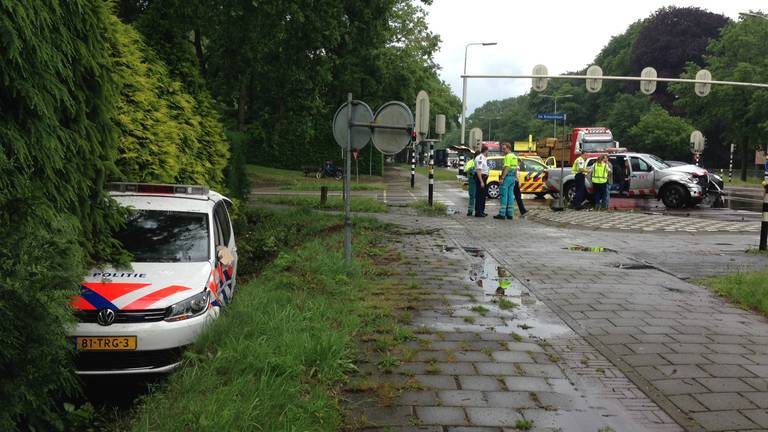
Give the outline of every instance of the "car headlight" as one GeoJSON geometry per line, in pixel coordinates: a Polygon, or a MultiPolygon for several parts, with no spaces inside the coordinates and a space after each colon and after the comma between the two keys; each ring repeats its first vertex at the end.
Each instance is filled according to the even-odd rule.
{"type": "Polygon", "coordinates": [[[208,289],[205,289],[204,291],[168,307],[166,311],[165,321],[176,321],[183,320],[200,315],[205,312],[208,307],[210,296],[208,289]]]}

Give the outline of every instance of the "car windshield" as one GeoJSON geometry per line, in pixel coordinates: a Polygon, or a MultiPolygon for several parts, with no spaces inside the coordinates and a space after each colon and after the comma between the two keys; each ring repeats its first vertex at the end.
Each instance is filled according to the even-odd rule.
{"type": "Polygon", "coordinates": [[[665,162],[665,161],[654,155],[648,155],[648,159],[651,165],[652,165],[657,169],[666,169],[671,167],[670,165],[665,162]]]}
{"type": "Polygon", "coordinates": [[[132,210],[127,219],[125,226],[116,234],[115,238],[120,241],[127,251],[133,255],[133,262],[199,262],[208,261],[209,253],[209,238],[208,215],[203,213],[149,210],[132,210]]]}
{"type": "Polygon", "coordinates": [[[588,153],[603,152],[609,148],[616,148],[615,141],[586,141],[582,143],[582,153],[588,153]]]}

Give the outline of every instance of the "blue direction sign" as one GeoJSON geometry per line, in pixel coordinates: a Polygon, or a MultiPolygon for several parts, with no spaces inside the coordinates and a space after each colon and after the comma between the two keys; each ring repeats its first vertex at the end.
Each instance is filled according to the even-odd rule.
{"type": "Polygon", "coordinates": [[[537,115],[537,119],[542,120],[565,120],[565,114],[563,113],[538,113],[537,115]]]}

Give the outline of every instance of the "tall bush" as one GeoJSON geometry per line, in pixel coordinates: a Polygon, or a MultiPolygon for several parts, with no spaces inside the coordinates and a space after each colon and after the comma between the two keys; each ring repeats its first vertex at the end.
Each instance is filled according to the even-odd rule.
{"type": "Polygon", "coordinates": [[[66,330],[72,319],[67,306],[68,296],[75,294],[87,262],[98,258],[118,259],[119,249],[110,235],[121,219],[113,203],[103,191],[106,178],[116,174],[113,162],[117,152],[117,131],[113,122],[117,94],[111,75],[110,49],[106,39],[109,12],[103,0],[7,0],[0,3],[0,178],[0,389],[0,431],[32,426],[40,430],[64,429],[56,413],[62,408],[52,402],[76,391],[66,330]]]}

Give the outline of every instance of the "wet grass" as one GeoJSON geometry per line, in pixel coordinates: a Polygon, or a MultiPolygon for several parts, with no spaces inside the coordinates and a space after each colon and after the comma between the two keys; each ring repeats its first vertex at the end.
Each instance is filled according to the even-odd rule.
{"type": "Polygon", "coordinates": [[[427,200],[418,200],[408,204],[408,207],[415,208],[419,214],[426,216],[447,216],[447,208],[445,204],[438,202],[433,202],[432,206],[429,205],[427,200]]]}
{"type": "MultiPolygon", "coordinates": [[[[327,186],[330,191],[339,191],[343,190],[343,181],[329,178],[325,178],[319,179],[315,178],[313,173],[305,177],[303,171],[279,169],[254,165],[247,165],[246,172],[254,186],[265,186],[278,187],[283,190],[302,191],[306,191],[319,190],[321,186],[327,186]]],[[[382,177],[363,175],[359,176],[360,181],[353,175],[350,186],[352,191],[381,190],[385,189],[382,177]]]]}
{"type": "MultiPolygon", "coordinates": [[[[452,181],[457,182],[458,170],[449,168],[435,167],[434,170],[434,181],[452,181]]],[[[416,172],[427,178],[428,175],[427,167],[423,166],[416,166],[416,172]]],[[[410,174],[410,165],[408,164],[402,165],[404,170],[405,168],[410,174]]]]}
{"type": "Polygon", "coordinates": [[[752,309],[768,316],[768,270],[755,272],[743,272],[710,278],[698,281],[698,283],[711,289],[716,293],[745,308],[752,309]]]}
{"type": "MultiPolygon", "coordinates": [[[[240,286],[232,306],[213,322],[185,355],[183,364],[166,381],[140,400],[132,416],[114,426],[115,430],[153,431],[220,430],[295,430],[336,431],[342,428],[341,388],[356,371],[355,363],[359,358],[358,340],[365,334],[390,330],[392,344],[412,338],[412,332],[401,330],[381,299],[373,306],[366,296],[382,284],[376,276],[378,263],[387,252],[377,245],[386,230],[380,223],[363,219],[355,219],[355,264],[349,270],[344,264],[341,247],[342,237],[339,231],[330,231],[306,238],[299,248],[285,249],[250,282],[240,286]]],[[[381,359],[381,367],[391,369],[400,362],[393,350],[381,359]]],[[[378,383],[371,383],[385,396],[397,392],[378,383]]],[[[307,223],[316,215],[306,211],[307,223]]]]}
{"type": "MultiPolygon", "coordinates": [[[[321,204],[318,196],[295,196],[286,195],[282,196],[260,196],[254,200],[255,203],[284,205],[322,210],[333,210],[344,211],[344,202],[342,197],[328,197],[325,204],[321,204]]],[[[351,210],[355,212],[378,213],[387,213],[387,205],[373,198],[359,197],[353,196],[351,200],[351,210]]]]}

